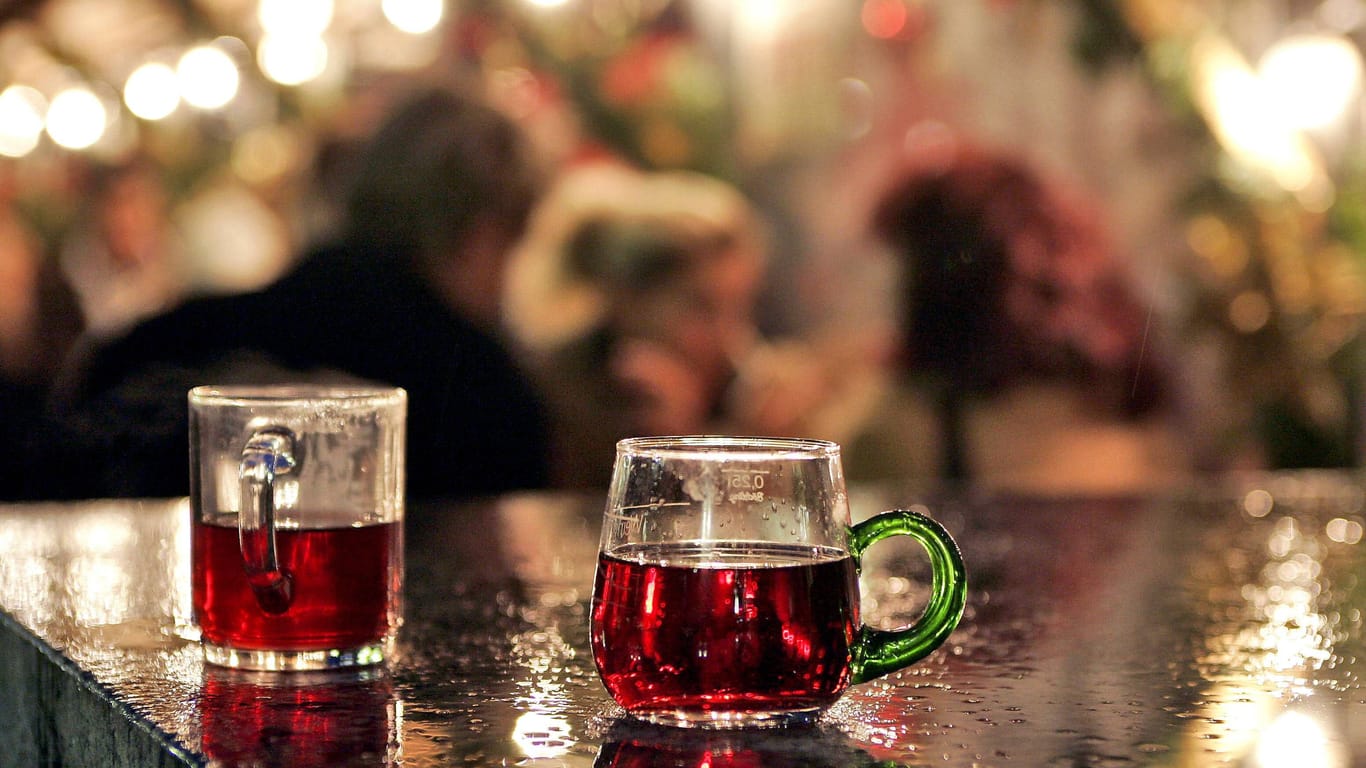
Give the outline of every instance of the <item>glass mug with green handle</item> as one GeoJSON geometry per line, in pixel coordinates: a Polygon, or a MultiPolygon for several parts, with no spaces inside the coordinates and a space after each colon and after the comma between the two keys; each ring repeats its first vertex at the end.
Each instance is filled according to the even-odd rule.
{"type": "Polygon", "coordinates": [[[888,511],[852,526],[838,444],[815,440],[697,436],[624,439],[619,443],[604,521],[590,617],[590,638],[595,663],[609,694],[633,716],[653,723],[714,728],[810,723],[849,687],[900,669],[928,655],[948,637],[962,616],[967,591],[963,563],[955,542],[940,524],[914,511],[888,511]],[[885,632],[864,626],[859,615],[859,559],[871,544],[895,535],[909,535],[926,549],[932,570],[931,598],[920,619],[905,629],[885,632]]]}
{"type": "Polygon", "coordinates": [[[269,670],[299,670],[368,665],[381,662],[390,653],[401,618],[406,394],[402,389],[371,386],[200,386],[189,392],[192,527],[191,532],[192,608],[207,662],[225,666],[269,670]]]}

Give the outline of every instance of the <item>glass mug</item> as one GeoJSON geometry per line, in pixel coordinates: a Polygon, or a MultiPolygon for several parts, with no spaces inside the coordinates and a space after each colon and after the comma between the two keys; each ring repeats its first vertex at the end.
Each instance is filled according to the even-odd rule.
{"type": "Polygon", "coordinates": [[[269,670],[307,670],[375,664],[390,654],[401,617],[406,393],[394,387],[302,386],[201,386],[189,391],[192,529],[192,608],[207,662],[225,666],[269,670]]]}
{"type": "Polygon", "coordinates": [[[724,728],[808,723],[838,699],[849,685],[868,681],[911,664],[937,648],[955,628],[963,613],[967,585],[957,544],[938,523],[913,511],[888,511],[852,527],[838,444],[813,440],[700,436],[627,439],[619,442],[604,520],[590,616],[590,640],[595,663],[608,692],[630,715],[649,722],[688,727],[724,728]],[[921,618],[909,628],[886,632],[861,625],[858,576],[860,558],[869,545],[893,535],[909,535],[927,550],[932,571],[932,594],[921,618]]]}

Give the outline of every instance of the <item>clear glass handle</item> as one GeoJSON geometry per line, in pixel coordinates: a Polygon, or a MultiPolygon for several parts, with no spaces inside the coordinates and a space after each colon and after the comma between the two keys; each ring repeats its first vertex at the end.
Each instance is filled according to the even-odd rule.
{"type": "Polygon", "coordinates": [[[869,545],[891,536],[908,535],[921,544],[929,556],[932,574],[931,597],[920,619],[908,628],[894,631],[879,630],[863,626],[853,651],[852,683],[862,683],[900,669],[928,655],[946,640],[961,619],[965,607],[967,586],[964,565],[956,543],[945,529],[931,518],[911,510],[893,510],[875,516],[852,527],[849,536],[851,553],[858,562],[869,545]]]}
{"type": "Polygon", "coordinates": [[[275,477],[297,470],[301,457],[297,452],[295,435],[285,427],[271,426],[255,431],[244,447],[239,468],[241,507],[238,520],[240,544],[247,576],[259,605],[266,613],[279,614],[288,610],[293,600],[293,576],[279,564],[275,532],[275,477]]]}

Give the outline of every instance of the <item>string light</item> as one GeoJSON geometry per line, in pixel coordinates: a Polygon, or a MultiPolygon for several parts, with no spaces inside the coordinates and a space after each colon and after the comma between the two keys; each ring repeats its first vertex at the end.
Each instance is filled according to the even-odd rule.
{"type": "Polygon", "coordinates": [[[240,83],[240,74],[234,61],[218,46],[210,44],[193,47],[180,58],[176,71],[181,98],[194,107],[207,110],[216,110],[226,105],[236,96],[240,83]]]}
{"type": "Polygon", "coordinates": [[[66,88],[54,96],[48,109],[46,119],[46,130],[55,143],[67,149],[80,150],[93,146],[103,136],[107,126],[108,114],[101,100],[88,87],[82,85],[66,88]]]}
{"type": "Polygon", "coordinates": [[[21,85],[11,85],[0,92],[0,154],[12,157],[21,157],[27,155],[36,147],[44,129],[44,118],[48,105],[46,99],[36,89],[21,85]]]}
{"type": "Polygon", "coordinates": [[[443,0],[382,0],[381,9],[384,16],[396,29],[412,34],[424,34],[433,30],[441,21],[443,14],[443,0]]]}
{"type": "Polygon", "coordinates": [[[264,35],[258,46],[257,61],[263,73],[271,80],[282,85],[295,86],[314,80],[326,70],[329,57],[328,45],[321,37],[302,34],[272,34],[264,35]]]}
{"type": "Polygon", "coordinates": [[[262,28],[267,34],[313,36],[320,36],[332,22],[334,11],[333,0],[260,0],[257,16],[262,28]]]}
{"type": "Polygon", "coordinates": [[[145,120],[161,120],[173,113],[180,103],[180,94],[176,73],[170,66],[159,62],[148,62],[137,68],[126,80],[124,88],[124,102],[132,114],[145,120]]]}

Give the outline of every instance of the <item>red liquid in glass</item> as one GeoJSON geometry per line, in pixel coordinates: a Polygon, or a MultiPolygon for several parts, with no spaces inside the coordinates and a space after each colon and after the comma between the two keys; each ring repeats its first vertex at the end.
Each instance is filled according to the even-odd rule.
{"type": "Polygon", "coordinates": [[[714,711],[722,712],[815,710],[832,704],[849,684],[850,649],[859,623],[857,573],[853,558],[835,550],[756,543],[715,542],[624,547],[599,558],[592,610],[591,644],[597,667],[612,697],[630,712],[714,711]]]}
{"type": "Polygon", "coordinates": [[[283,612],[266,612],[248,581],[236,526],[217,526],[196,521],[192,528],[192,595],[194,615],[206,642],[243,649],[280,650],[348,649],[385,638],[397,613],[400,574],[397,567],[401,533],[398,523],[315,529],[279,529],[276,533],[277,556],[281,567],[291,578],[292,598],[283,612]]]}

